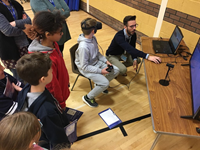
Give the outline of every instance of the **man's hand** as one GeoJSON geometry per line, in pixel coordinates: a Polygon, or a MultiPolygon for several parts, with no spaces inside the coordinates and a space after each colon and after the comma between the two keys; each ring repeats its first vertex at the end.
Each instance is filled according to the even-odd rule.
{"type": "Polygon", "coordinates": [[[17,91],[21,91],[23,89],[21,87],[16,85],[13,83],[12,84],[12,85],[15,89],[17,91]]]}
{"type": "Polygon", "coordinates": [[[138,66],[137,59],[133,61],[133,65],[134,71],[135,69],[137,73],[138,66]],[[134,69],[134,67],[135,67],[135,68],[134,69]]]}
{"type": "Polygon", "coordinates": [[[15,21],[11,21],[13,22],[10,22],[10,25],[14,27],[16,26],[16,25],[15,21]]]}
{"type": "Polygon", "coordinates": [[[107,74],[109,73],[109,72],[105,70],[109,67],[107,67],[101,70],[101,74],[104,74],[102,75],[107,74]]]}
{"type": "Polygon", "coordinates": [[[157,64],[161,63],[161,58],[156,56],[150,56],[149,55],[148,60],[153,62],[157,64]]]}

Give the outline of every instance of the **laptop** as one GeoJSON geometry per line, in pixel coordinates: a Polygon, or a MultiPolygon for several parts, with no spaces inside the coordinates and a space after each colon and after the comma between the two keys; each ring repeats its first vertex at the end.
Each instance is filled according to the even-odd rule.
{"type": "Polygon", "coordinates": [[[183,39],[183,35],[179,27],[177,26],[176,26],[169,40],[170,41],[154,40],[152,41],[154,52],[155,50],[155,53],[173,54],[176,54],[177,51],[181,41],[183,39]]]}

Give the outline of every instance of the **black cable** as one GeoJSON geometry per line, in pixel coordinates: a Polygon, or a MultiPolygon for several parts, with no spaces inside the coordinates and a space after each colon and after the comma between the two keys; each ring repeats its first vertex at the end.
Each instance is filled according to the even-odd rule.
{"type": "MultiPolygon", "coordinates": [[[[168,58],[171,57],[171,58],[175,58],[178,57],[178,56],[174,56],[174,54],[170,55],[170,54],[167,54],[167,56],[160,56],[160,55],[157,55],[152,53],[147,53],[157,57],[156,56],[161,58],[168,58]],[[174,57],[173,56],[174,56],[174,57]]],[[[180,57],[180,56],[179,56],[180,57]]]]}
{"type": "Polygon", "coordinates": [[[118,85],[111,87],[110,85],[109,88],[115,88],[119,86],[119,85],[123,85],[127,86],[127,87],[129,91],[130,84],[132,81],[137,75],[136,73],[135,75],[127,84],[123,83],[119,83],[118,85]]]}
{"type": "MultiPolygon", "coordinates": [[[[108,86],[110,87],[108,88],[115,88],[122,84],[123,85],[127,86],[127,87],[129,91],[130,85],[133,80],[139,73],[140,72],[136,72],[136,73],[132,78],[127,84],[123,83],[121,83],[113,87],[108,86]]],[[[144,61],[140,62],[143,63],[143,62],[144,61]]],[[[142,65],[142,64],[141,63],[141,65],[142,65]]]]}
{"type": "Polygon", "coordinates": [[[182,51],[188,54],[187,55],[182,55],[182,54],[181,55],[180,54],[178,56],[174,56],[174,55],[167,54],[167,56],[160,56],[155,54],[157,54],[149,53],[150,54],[154,56],[156,56],[161,58],[169,58],[170,57],[170,58],[175,58],[175,60],[170,62],[164,62],[163,61],[161,63],[176,63],[177,64],[177,63],[186,63],[181,61],[181,62],[178,62],[176,60],[178,57],[182,57],[184,60],[187,60],[187,59],[185,59],[186,57],[189,57],[189,55],[192,55],[189,52],[186,52],[186,51],[182,51]],[[174,56],[174,57],[173,56],[174,56]],[[185,58],[184,57],[185,57],[185,58]]]}
{"type": "MultiPolygon", "coordinates": [[[[138,73],[136,71],[136,75],[132,78],[128,84],[121,83],[113,87],[108,86],[110,87],[108,88],[115,88],[122,84],[123,85],[127,86],[128,88],[129,89],[131,81],[135,78],[138,73]]],[[[98,43],[97,41],[97,43],[98,45],[102,51],[103,56],[104,54],[104,52],[102,48],[98,43]]],[[[141,61],[141,63],[142,63],[142,62],[141,61]]]]}
{"type": "MultiPolygon", "coordinates": [[[[167,58],[172,57],[170,58],[175,58],[175,60],[174,61],[170,62],[163,62],[163,61],[160,63],[176,63],[174,64],[181,63],[186,63],[184,62],[177,62],[176,60],[178,57],[190,57],[188,56],[192,54],[190,53],[185,51],[181,51],[183,52],[179,53],[179,56],[174,56],[174,54],[170,55],[171,54],[167,54],[167,56],[161,56],[151,53],[147,53],[152,55],[155,56],[162,58],[167,58]],[[188,55],[184,56],[180,53],[184,52],[188,55]]],[[[132,77],[132,78],[129,82],[128,84],[122,83],[119,84],[113,87],[109,86],[109,88],[115,88],[122,84],[123,85],[127,86],[127,87],[129,91],[130,85],[133,79],[137,76],[138,72],[137,71],[134,77],[132,77]]],[[[98,45],[102,51],[103,56],[104,54],[104,52],[102,48],[98,43],[97,41],[97,43],[98,45]]],[[[184,58],[182,59],[186,60],[184,58]]],[[[141,63],[143,63],[142,61],[141,63]]]]}
{"type": "MultiPolygon", "coordinates": [[[[181,45],[180,44],[179,49],[182,49],[182,47],[186,47],[187,50],[188,49],[189,51],[189,47],[185,45],[181,45]]],[[[185,48],[184,48],[184,49],[185,49],[185,48]]]]}
{"type": "Polygon", "coordinates": [[[104,57],[104,52],[101,46],[97,43],[97,44],[100,48],[102,50],[102,54],[104,57]]]}
{"type": "MultiPolygon", "coordinates": [[[[101,46],[100,47],[100,43],[99,45],[97,41],[96,41],[98,46],[99,46],[102,51],[102,55],[104,56],[104,52],[101,46]]],[[[121,83],[113,87],[108,86],[110,87],[108,88],[114,88],[118,87],[121,83]]]]}
{"type": "MultiPolygon", "coordinates": [[[[123,83],[121,83],[113,87],[108,86],[110,87],[108,88],[115,88],[119,86],[119,85],[123,85],[127,86],[127,87],[129,91],[130,85],[133,80],[137,75],[139,72],[136,72],[135,76],[133,77],[132,78],[127,84],[123,83]]],[[[177,62],[176,60],[178,57],[182,57],[180,56],[176,56],[175,58],[174,56],[175,60],[174,62],[161,62],[164,63],[177,63],[175,64],[180,63],[186,63],[184,62],[177,62]]],[[[169,75],[168,77],[169,81],[170,81],[169,75]]],[[[170,71],[174,69],[172,68],[171,68],[170,71]]],[[[143,63],[142,61],[141,63],[143,63]]]]}
{"type": "Polygon", "coordinates": [[[113,86],[114,87],[109,86],[109,88],[115,88],[122,84],[122,83],[117,84],[119,85],[113,86]]]}

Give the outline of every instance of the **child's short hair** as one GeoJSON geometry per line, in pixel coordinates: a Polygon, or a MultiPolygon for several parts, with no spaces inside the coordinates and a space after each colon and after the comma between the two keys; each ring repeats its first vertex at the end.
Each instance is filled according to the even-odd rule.
{"type": "Polygon", "coordinates": [[[1,127],[0,134],[0,149],[3,150],[25,150],[29,149],[29,146],[32,141],[38,143],[39,139],[41,135],[41,126],[36,116],[29,112],[19,112],[12,115],[8,116],[7,116],[0,121],[0,129],[1,127]]]}
{"type": "Polygon", "coordinates": [[[52,13],[48,11],[43,11],[36,13],[33,19],[33,25],[28,25],[24,26],[27,28],[23,31],[27,34],[27,36],[31,38],[34,34],[36,36],[34,37],[39,37],[43,39],[45,39],[45,33],[48,32],[51,34],[57,33],[59,29],[62,28],[63,23],[65,23],[65,19],[64,16],[61,15],[59,11],[56,11],[52,13]]]}
{"type": "Polygon", "coordinates": [[[81,23],[81,28],[84,35],[89,35],[92,31],[93,30],[94,30],[97,23],[98,22],[94,19],[90,18],[88,18],[84,19],[81,23]]]}
{"type": "Polygon", "coordinates": [[[128,22],[129,21],[137,19],[136,18],[135,14],[134,16],[128,15],[130,16],[126,16],[123,20],[123,23],[126,27],[128,22]]]}
{"type": "Polygon", "coordinates": [[[46,76],[44,77],[48,76],[48,72],[51,67],[52,62],[49,56],[49,54],[45,53],[37,52],[33,52],[35,53],[27,54],[23,56],[17,61],[17,65],[16,66],[17,72],[21,79],[22,79],[32,85],[38,85],[41,78],[41,77],[46,76]]]}

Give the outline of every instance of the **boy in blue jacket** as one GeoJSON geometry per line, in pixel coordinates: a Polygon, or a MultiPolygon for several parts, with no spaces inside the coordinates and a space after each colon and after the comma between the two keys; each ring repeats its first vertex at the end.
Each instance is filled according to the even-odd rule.
{"type": "Polygon", "coordinates": [[[49,91],[45,88],[46,84],[50,83],[52,79],[51,59],[49,58],[49,54],[45,53],[36,52],[34,53],[25,55],[18,60],[16,67],[18,73],[20,77],[25,81],[29,83],[19,92],[18,97],[18,109],[22,111],[29,111],[34,114],[35,114],[38,119],[40,119],[41,123],[43,124],[41,136],[39,143],[40,146],[49,149],[56,149],[57,146],[62,147],[62,149],[69,148],[71,145],[65,133],[64,127],[68,125],[69,123],[68,119],[66,115],[63,111],[56,99],[51,95],[49,91]]]}

